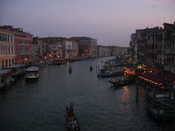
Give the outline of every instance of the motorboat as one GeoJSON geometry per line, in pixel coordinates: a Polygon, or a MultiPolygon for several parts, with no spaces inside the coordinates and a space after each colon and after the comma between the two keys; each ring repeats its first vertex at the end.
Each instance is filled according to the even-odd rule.
{"type": "Polygon", "coordinates": [[[126,79],[123,78],[119,79],[113,78],[109,80],[109,83],[111,83],[113,87],[119,87],[124,86],[128,84],[129,84],[130,81],[126,79]]]}
{"type": "Polygon", "coordinates": [[[31,66],[27,68],[26,71],[25,79],[28,80],[35,80],[39,79],[40,76],[39,71],[39,67],[35,66],[31,66]]]}

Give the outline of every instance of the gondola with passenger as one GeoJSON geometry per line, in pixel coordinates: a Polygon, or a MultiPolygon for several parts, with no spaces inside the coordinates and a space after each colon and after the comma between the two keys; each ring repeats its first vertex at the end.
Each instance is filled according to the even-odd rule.
{"type": "Polygon", "coordinates": [[[65,121],[65,125],[66,131],[80,131],[80,127],[77,119],[74,112],[73,104],[70,104],[70,105],[66,107],[66,112],[65,121]]]}

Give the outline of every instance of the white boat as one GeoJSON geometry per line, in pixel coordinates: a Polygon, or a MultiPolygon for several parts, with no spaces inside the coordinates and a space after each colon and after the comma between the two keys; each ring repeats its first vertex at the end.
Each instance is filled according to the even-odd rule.
{"type": "Polygon", "coordinates": [[[39,72],[39,68],[35,66],[30,66],[32,67],[28,67],[26,70],[26,72],[25,79],[28,80],[32,80],[39,79],[40,75],[39,72]]]}

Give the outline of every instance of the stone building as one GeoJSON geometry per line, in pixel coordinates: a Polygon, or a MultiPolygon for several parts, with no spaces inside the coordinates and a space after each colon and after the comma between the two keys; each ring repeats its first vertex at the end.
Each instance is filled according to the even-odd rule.
{"type": "Polygon", "coordinates": [[[125,57],[126,54],[127,56],[128,48],[128,47],[114,46],[109,47],[111,48],[111,55],[114,56],[125,57]]]}
{"type": "Polygon", "coordinates": [[[131,52],[133,57],[137,63],[149,65],[153,66],[166,70],[170,71],[175,72],[175,23],[173,24],[164,23],[163,26],[164,27],[145,28],[147,29],[136,30],[136,32],[135,34],[131,36],[130,47],[131,52]]]}
{"type": "Polygon", "coordinates": [[[64,48],[64,58],[68,59],[69,58],[74,58],[78,56],[79,52],[79,50],[78,43],[75,41],[67,39],[65,39],[64,42],[63,46],[64,48]]]}
{"type": "Polygon", "coordinates": [[[129,53],[131,57],[131,58],[133,64],[139,63],[138,62],[137,54],[138,50],[137,47],[138,49],[137,44],[137,38],[136,40],[137,36],[136,38],[136,33],[133,33],[131,36],[130,46],[129,51],[129,53]]]}
{"type": "Polygon", "coordinates": [[[82,56],[95,57],[97,56],[97,40],[93,39],[94,38],[84,37],[71,37],[70,40],[76,41],[78,43],[79,51],[79,56],[82,56]]]}
{"type": "Polygon", "coordinates": [[[63,58],[63,43],[65,38],[59,37],[40,37],[42,38],[37,38],[38,44],[38,51],[41,57],[46,57],[46,56],[54,59],[63,58]]]}
{"type": "Polygon", "coordinates": [[[33,46],[31,47],[33,47],[32,51],[33,57],[33,62],[36,63],[40,62],[41,61],[45,58],[46,55],[47,57],[48,48],[47,44],[39,38],[38,37],[34,37],[33,40],[33,44],[32,42],[33,46]]]}
{"type": "Polygon", "coordinates": [[[39,45],[37,46],[38,48],[37,53],[40,57],[41,58],[48,57],[50,59],[55,59],[70,58],[77,57],[79,52],[78,45],[79,44],[75,43],[77,42],[64,37],[44,37],[42,38],[35,38],[34,40],[34,44],[39,45]]]}
{"type": "Polygon", "coordinates": [[[114,46],[106,46],[98,45],[97,50],[98,57],[104,57],[115,56],[122,57],[126,55],[127,53],[128,47],[124,47],[114,46]]]}
{"type": "Polygon", "coordinates": [[[0,26],[0,29],[7,31],[13,34],[14,36],[15,53],[15,63],[20,64],[27,64],[32,62],[32,48],[33,36],[29,33],[22,31],[24,30],[20,28],[16,28],[12,26],[0,26]]]}
{"type": "Polygon", "coordinates": [[[100,57],[107,57],[112,56],[112,49],[108,46],[98,45],[97,48],[97,56],[100,57]]]}
{"type": "Polygon", "coordinates": [[[1,68],[6,68],[11,67],[14,63],[15,65],[15,51],[14,38],[15,38],[14,34],[8,31],[1,29],[0,30],[0,68],[3,69],[1,68]]]}

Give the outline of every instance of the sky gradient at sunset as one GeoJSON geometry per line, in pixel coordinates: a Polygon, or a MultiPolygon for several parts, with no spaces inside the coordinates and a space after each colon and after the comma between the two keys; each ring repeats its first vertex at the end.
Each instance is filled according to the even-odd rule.
{"type": "Polygon", "coordinates": [[[175,20],[175,0],[0,0],[0,25],[13,25],[19,27],[23,27],[25,31],[33,33],[36,36],[78,36],[76,35],[85,36],[89,36],[98,39],[99,44],[127,46],[129,42],[130,38],[130,34],[136,30],[134,29],[149,27],[157,26],[161,26],[164,22],[168,22],[173,23],[175,20]]]}

